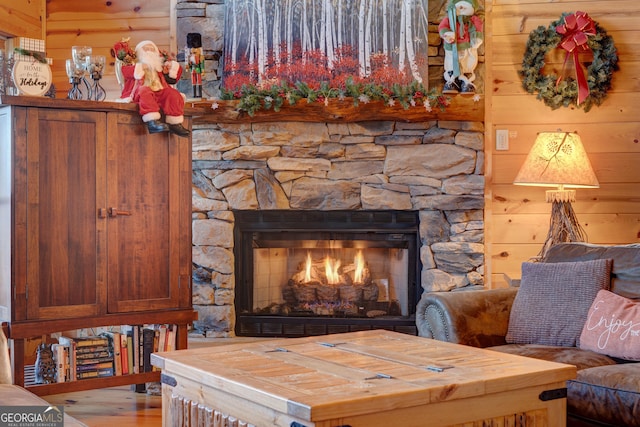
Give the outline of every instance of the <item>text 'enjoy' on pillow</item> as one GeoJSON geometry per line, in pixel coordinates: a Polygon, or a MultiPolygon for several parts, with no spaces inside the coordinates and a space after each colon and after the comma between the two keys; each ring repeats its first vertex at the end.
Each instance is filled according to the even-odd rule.
{"type": "Polygon", "coordinates": [[[579,348],[623,359],[640,361],[640,301],[634,301],[602,289],[597,295],[590,309],[580,337],[579,348]]]}

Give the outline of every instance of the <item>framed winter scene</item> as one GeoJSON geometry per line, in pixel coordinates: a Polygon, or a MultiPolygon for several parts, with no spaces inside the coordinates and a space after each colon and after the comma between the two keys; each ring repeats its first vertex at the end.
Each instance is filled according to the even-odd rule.
{"type": "Polygon", "coordinates": [[[281,94],[288,88],[297,88],[298,97],[304,97],[306,92],[316,97],[335,98],[354,94],[348,89],[355,86],[374,85],[379,92],[389,88],[414,84],[428,85],[428,0],[227,0],[224,51],[223,91],[232,93],[253,88],[264,90],[272,89],[281,94]]]}

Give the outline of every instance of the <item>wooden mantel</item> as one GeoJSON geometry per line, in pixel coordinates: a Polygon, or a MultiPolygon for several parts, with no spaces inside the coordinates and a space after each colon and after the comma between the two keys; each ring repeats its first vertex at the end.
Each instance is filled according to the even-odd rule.
{"type": "MultiPolygon", "coordinates": [[[[330,99],[328,107],[319,102],[309,103],[304,99],[300,100],[294,105],[285,105],[277,112],[273,110],[260,110],[253,116],[238,108],[239,101],[207,101],[187,102],[184,115],[191,116],[193,124],[230,123],[257,123],[290,121],[297,122],[359,122],[380,120],[380,121],[421,122],[434,120],[467,121],[484,122],[484,97],[475,102],[471,96],[451,96],[450,105],[443,111],[437,108],[428,113],[422,105],[405,109],[399,105],[391,107],[379,101],[354,106],[351,100],[330,99]],[[217,108],[212,108],[215,102],[217,108]]],[[[132,103],[103,102],[82,100],[54,99],[43,97],[13,96],[1,96],[0,104],[47,107],[61,104],[70,109],[99,111],[110,110],[137,111],[137,105],[132,103]]]]}
{"type": "Polygon", "coordinates": [[[328,106],[320,102],[309,103],[306,99],[299,100],[295,105],[284,105],[279,111],[269,110],[258,110],[253,117],[238,108],[239,101],[201,101],[187,103],[193,111],[193,124],[222,123],[251,123],[286,121],[309,122],[357,122],[379,120],[385,120],[407,122],[421,122],[433,120],[470,121],[484,122],[484,96],[478,101],[474,101],[472,96],[451,96],[450,105],[443,111],[437,108],[428,113],[422,105],[405,109],[401,105],[389,106],[380,101],[361,103],[357,106],[353,106],[353,101],[349,99],[341,100],[334,98],[330,99],[328,106]]]}

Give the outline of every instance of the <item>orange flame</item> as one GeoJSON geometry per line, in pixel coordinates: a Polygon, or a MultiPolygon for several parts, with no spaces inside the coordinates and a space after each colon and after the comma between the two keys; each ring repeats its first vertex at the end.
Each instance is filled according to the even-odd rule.
{"type": "Polygon", "coordinates": [[[364,258],[362,254],[362,251],[358,251],[355,257],[354,258],[354,263],[356,267],[355,269],[354,278],[354,282],[357,283],[362,283],[363,281],[363,273],[365,264],[364,262],[364,258]]]}
{"type": "Polygon", "coordinates": [[[327,256],[325,259],[325,271],[328,283],[333,285],[340,283],[340,278],[338,272],[340,265],[341,264],[339,260],[334,260],[327,256]]]}
{"type": "Polygon", "coordinates": [[[307,252],[307,256],[305,270],[305,275],[304,282],[307,283],[311,281],[311,271],[312,261],[311,257],[310,252],[307,252]]]}

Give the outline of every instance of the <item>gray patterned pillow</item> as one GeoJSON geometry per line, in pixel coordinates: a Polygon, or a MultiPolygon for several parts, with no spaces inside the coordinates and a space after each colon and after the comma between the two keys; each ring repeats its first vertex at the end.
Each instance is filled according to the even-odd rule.
{"type": "Polygon", "coordinates": [[[607,259],[588,261],[549,263],[522,263],[521,284],[512,306],[506,339],[507,343],[520,344],[535,344],[571,347],[576,346],[593,300],[600,289],[609,289],[612,260],[607,259]]]}

